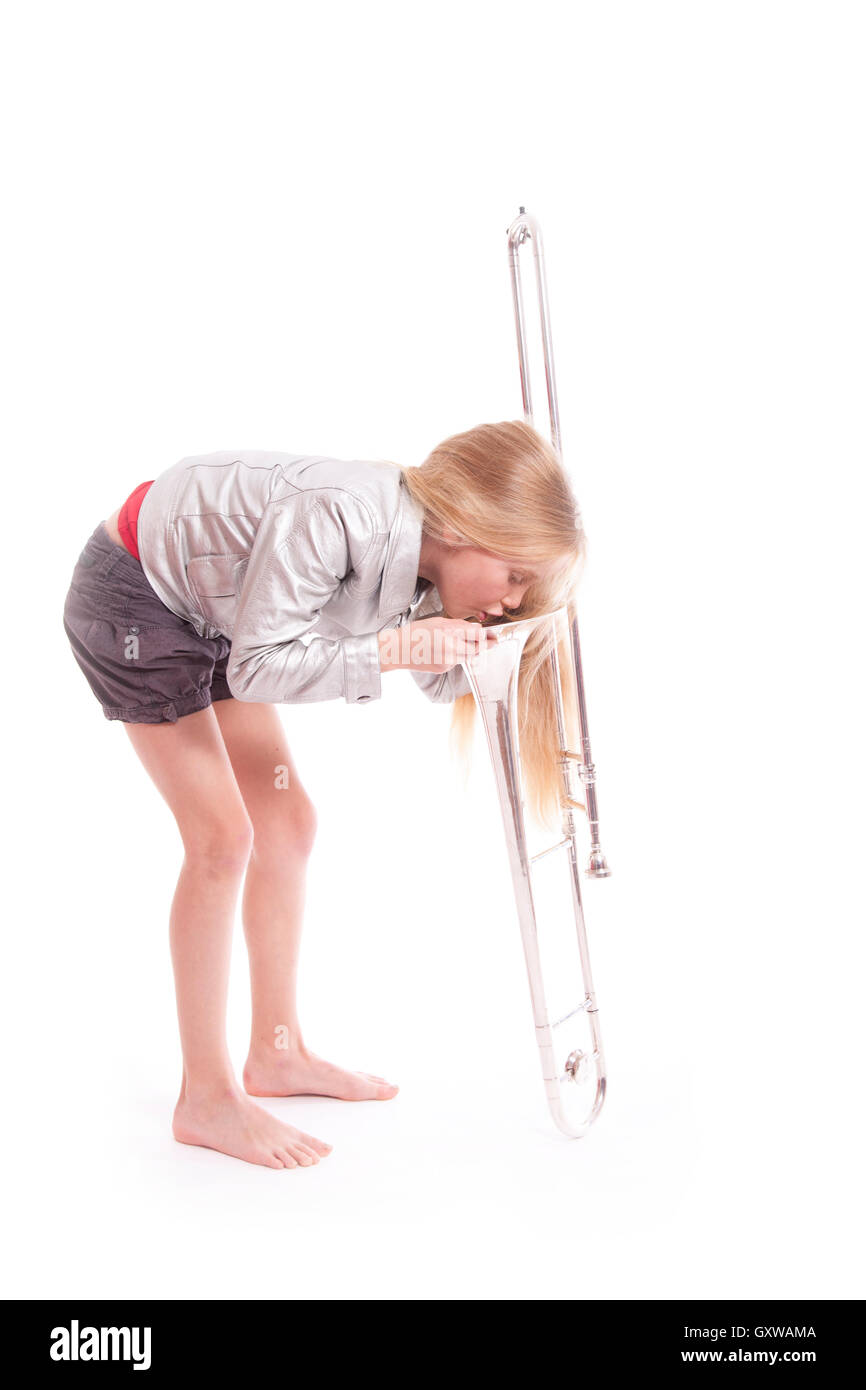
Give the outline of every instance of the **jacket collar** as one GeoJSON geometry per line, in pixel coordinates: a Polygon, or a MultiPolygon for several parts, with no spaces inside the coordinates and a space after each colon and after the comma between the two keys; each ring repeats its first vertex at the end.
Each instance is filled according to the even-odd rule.
{"type": "MultiPolygon", "coordinates": [[[[422,538],[423,509],[410,494],[401,477],[396,515],[391,529],[381,582],[378,612],[379,619],[387,619],[408,611],[416,598],[419,583],[418,570],[422,538]]],[[[441,610],[441,601],[434,586],[430,585],[421,593],[422,606],[436,612],[441,610]]]]}

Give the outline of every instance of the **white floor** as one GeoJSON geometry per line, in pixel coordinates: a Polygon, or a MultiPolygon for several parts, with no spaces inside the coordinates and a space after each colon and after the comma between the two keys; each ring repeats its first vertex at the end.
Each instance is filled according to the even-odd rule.
{"type": "MultiPolygon", "coordinates": [[[[815,972],[808,900],[761,869],[712,879],[698,856],[707,831],[681,823],[681,869],[672,875],[652,825],[651,789],[633,790],[633,807],[609,787],[608,850],[616,845],[615,878],[586,887],[587,916],[611,1082],[607,1104],[588,1138],[562,1138],[547,1116],[493,788],[480,758],[464,798],[447,797],[452,773],[443,755],[447,713],[430,710],[429,743],[376,789],[375,764],[386,721],[418,718],[413,694],[391,700],[363,713],[367,738],[332,750],[345,790],[328,795],[316,769],[337,728],[349,729],[357,712],[326,707],[289,710],[302,774],[317,791],[321,828],[310,871],[302,961],[302,1013],[308,1044],[337,1063],[386,1075],[402,1086],[393,1102],[356,1104],[309,1097],[264,1102],[277,1113],[335,1144],[332,1155],[313,1169],[271,1171],[172,1141],[170,1119],[180,1073],[166,919],[178,858],[174,826],[116,725],[103,727],[98,711],[66,758],[67,784],[111,809],[76,821],[68,794],[45,801],[40,823],[51,861],[34,881],[35,909],[22,916],[3,1013],[11,1086],[7,1151],[4,1295],[23,1297],[500,1298],[849,1297],[863,1294],[858,1241],[862,1090],[855,1064],[856,984],[839,904],[815,972]],[[407,816],[399,810],[419,778],[433,799],[407,816]],[[360,789],[374,815],[356,815],[360,789]]],[[[230,1045],[240,1068],[247,1030],[245,951],[237,923],[230,1007],[230,1045]]],[[[708,854],[721,865],[729,855],[722,806],[708,854]]]]}
{"type": "Polygon", "coordinates": [[[588,1141],[569,1142],[552,1131],[534,1093],[530,1066],[514,1077],[475,1075],[431,1080],[392,1063],[403,1089],[396,1103],[353,1105],[311,1098],[267,1103],[278,1114],[334,1142],[334,1153],[312,1170],[258,1170],[213,1152],[178,1146],[167,1131],[173,1092],[138,1059],[125,1086],[115,1068],[96,1086],[81,1083],[82,1066],[69,1055],[50,1077],[21,1090],[27,1144],[15,1169],[14,1204],[6,1223],[5,1297],[476,1299],[852,1297],[860,1258],[847,1241],[854,1158],[842,1162],[830,1187],[823,1143],[783,1130],[771,1114],[763,1130],[737,1120],[734,1097],[726,1097],[732,1127],[712,1126],[667,1082],[645,1097],[637,1077],[618,1075],[607,1109],[588,1141]]]}

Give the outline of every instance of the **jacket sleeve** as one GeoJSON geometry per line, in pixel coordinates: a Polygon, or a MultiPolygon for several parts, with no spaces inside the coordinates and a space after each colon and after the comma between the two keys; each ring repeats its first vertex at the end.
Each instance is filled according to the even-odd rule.
{"type": "Polygon", "coordinates": [[[297,492],[272,498],[265,508],[249,558],[236,614],[226,675],[233,697],[254,702],[317,702],[341,697],[351,704],[381,698],[381,672],[377,632],[332,639],[311,637],[322,609],[347,574],[362,561],[378,537],[373,519],[363,502],[346,493],[329,490],[325,492],[297,492]]]}
{"type": "Polygon", "coordinates": [[[434,703],[452,702],[458,697],[472,692],[462,663],[444,672],[430,672],[410,671],[413,679],[426,696],[434,703]]]}

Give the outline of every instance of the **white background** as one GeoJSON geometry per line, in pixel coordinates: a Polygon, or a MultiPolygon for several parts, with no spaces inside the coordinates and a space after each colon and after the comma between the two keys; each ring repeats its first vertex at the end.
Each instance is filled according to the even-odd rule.
{"type": "MultiPolygon", "coordinates": [[[[862,625],[864,224],[862,7],[838,3],[450,3],[76,3],[7,9],[2,29],[3,253],[5,775],[10,853],[3,975],[5,1290],[10,1297],[481,1299],[863,1297],[862,625]],[[333,1142],[334,1154],[313,1169],[267,1170],[172,1141],[169,1124],[181,1074],[166,920],[181,856],[176,827],[117,723],[106,722],[67,646],[60,616],[71,570],[87,536],[136,485],[188,454],[246,447],[418,463],[447,434],[521,413],[505,230],[523,203],[543,228],[566,461],[573,470],[591,544],[579,611],[609,882],[586,884],[587,922],[610,1076],[608,1104],[587,1139],[566,1141],[547,1117],[495,790],[480,740],[466,791],[448,752],[449,708],[430,705],[404,671],[387,675],[377,704],[281,707],[298,767],[319,813],[302,950],[301,1014],[308,1045],[331,1060],[397,1080],[399,1098],[379,1105],[310,1098],[265,1102],[275,1113],[333,1142]]],[[[248,993],[238,919],[229,1029],[238,1068],[247,1042],[248,993]]]]}

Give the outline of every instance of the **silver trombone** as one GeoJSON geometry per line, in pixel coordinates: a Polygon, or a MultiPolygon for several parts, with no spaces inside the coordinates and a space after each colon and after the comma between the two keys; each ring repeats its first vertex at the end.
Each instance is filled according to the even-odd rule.
{"type": "MultiPolygon", "coordinates": [[[[606,1077],[597,1006],[591,973],[581,894],[575,810],[584,808],[574,795],[573,775],[576,769],[584,789],[591,842],[587,876],[605,878],[610,872],[600,846],[594,767],[591,755],[577,619],[563,606],[546,614],[497,626],[497,640],[462,662],[484,725],[502,813],[548,1105],[557,1127],[570,1138],[584,1135],[601,1110],[606,1090],[606,1077]],[[544,625],[548,639],[562,775],[563,839],[536,854],[529,854],[518,736],[518,684],[521,656],[528,636],[544,625]],[[557,643],[563,639],[573,661],[581,753],[569,749],[557,643]],[[577,934],[562,932],[562,917],[567,908],[551,897],[551,888],[562,887],[563,881],[550,878],[564,852],[567,859],[567,886],[577,934]],[[570,996],[577,964],[582,978],[582,1000],[570,996]],[[545,923],[538,910],[542,900],[553,904],[545,923]],[[550,995],[562,995],[552,1006],[550,995]]],[[[522,208],[507,230],[525,420],[534,427],[518,251],[527,241],[533,246],[553,447],[561,458],[559,419],[541,237],[539,223],[522,208]]]]}

